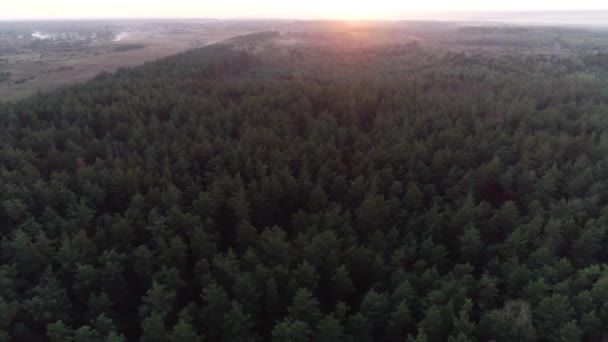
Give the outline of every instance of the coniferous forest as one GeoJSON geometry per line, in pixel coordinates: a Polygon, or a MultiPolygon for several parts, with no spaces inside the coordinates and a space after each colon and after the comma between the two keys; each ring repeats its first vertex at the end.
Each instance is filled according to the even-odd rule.
{"type": "Polygon", "coordinates": [[[608,58],[597,41],[589,39],[562,54],[524,53],[512,50],[525,45],[485,32],[470,51],[448,51],[417,44],[344,48],[318,46],[263,48],[279,34],[268,32],[190,51],[135,68],[100,75],[90,82],[0,105],[0,341],[277,341],[603,341],[608,335],[608,58]],[[479,51],[477,47],[503,43],[510,49],[479,51]]]}

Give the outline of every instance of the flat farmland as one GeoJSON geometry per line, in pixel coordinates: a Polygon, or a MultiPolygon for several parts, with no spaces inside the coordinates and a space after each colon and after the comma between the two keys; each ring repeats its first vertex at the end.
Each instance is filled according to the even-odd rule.
{"type": "Polygon", "coordinates": [[[5,74],[4,79],[0,76],[0,101],[19,99],[36,93],[48,91],[58,87],[88,80],[102,72],[112,72],[120,68],[135,66],[194,48],[222,41],[237,36],[275,27],[277,23],[242,23],[238,21],[201,20],[180,21],[122,22],[56,22],[48,23],[34,22],[0,23],[0,75],[5,74]]]}

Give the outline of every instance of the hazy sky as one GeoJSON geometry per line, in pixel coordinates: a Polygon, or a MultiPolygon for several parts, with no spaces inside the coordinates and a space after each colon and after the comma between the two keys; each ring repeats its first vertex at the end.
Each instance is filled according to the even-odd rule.
{"type": "Polygon", "coordinates": [[[478,0],[307,0],[158,0],[0,0],[0,19],[67,18],[114,18],[137,17],[230,17],[280,17],[303,18],[364,19],[392,19],[405,18],[413,12],[443,11],[535,10],[604,9],[608,9],[608,0],[514,0],[504,1],[478,0]]]}

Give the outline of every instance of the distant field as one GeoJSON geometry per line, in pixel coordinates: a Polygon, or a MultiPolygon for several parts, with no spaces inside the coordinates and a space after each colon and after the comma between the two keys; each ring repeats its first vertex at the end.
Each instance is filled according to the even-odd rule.
{"type": "Polygon", "coordinates": [[[229,23],[221,21],[158,21],[154,22],[76,22],[54,23],[25,22],[15,23],[0,23],[0,74],[0,101],[18,99],[42,91],[48,91],[61,86],[87,80],[104,71],[111,72],[123,67],[133,66],[181,52],[188,49],[202,46],[270,27],[265,23],[243,25],[239,23],[229,23]]]}
{"type": "MultiPolygon", "coordinates": [[[[409,44],[420,45],[427,48],[468,54],[565,56],[574,54],[589,55],[608,52],[608,32],[598,29],[498,24],[484,26],[475,21],[445,22],[408,21],[376,22],[305,21],[287,20],[155,20],[148,21],[14,22],[0,22],[0,101],[19,99],[40,91],[49,91],[57,87],[87,80],[102,72],[111,72],[123,67],[130,67],[188,50],[239,36],[255,35],[231,41],[251,52],[255,51],[265,59],[275,59],[286,53],[297,60],[307,60],[317,54],[316,47],[332,48],[337,53],[345,49],[373,49],[379,46],[392,46],[399,50],[413,48],[409,44]],[[268,39],[260,41],[256,33],[270,32],[268,39]]],[[[319,70],[328,65],[319,59],[319,67],[304,63],[294,64],[294,68],[309,67],[319,70]]],[[[404,63],[384,54],[377,62],[390,63],[404,63]]],[[[352,57],[342,62],[347,65],[355,62],[352,57]]],[[[325,70],[331,74],[336,70],[325,70]]]]}

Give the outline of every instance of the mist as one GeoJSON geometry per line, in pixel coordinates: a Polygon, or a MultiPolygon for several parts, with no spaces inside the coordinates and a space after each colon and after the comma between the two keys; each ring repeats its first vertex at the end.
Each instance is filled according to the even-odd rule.
{"type": "Polygon", "coordinates": [[[414,14],[406,14],[400,19],[420,19],[446,21],[460,21],[483,24],[492,23],[502,23],[524,25],[555,26],[570,26],[593,27],[608,27],[608,10],[598,10],[594,11],[586,10],[566,10],[562,11],[480,11],[458,12],[429,12],[414,14]]]}

